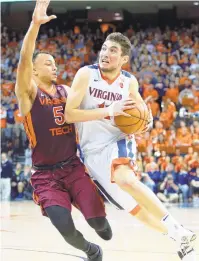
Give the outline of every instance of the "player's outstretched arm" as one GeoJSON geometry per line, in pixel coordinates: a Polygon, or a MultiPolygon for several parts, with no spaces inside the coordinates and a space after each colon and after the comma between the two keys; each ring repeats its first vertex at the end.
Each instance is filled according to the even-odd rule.
{"type": "Polygon", "coordinates": [[[96,109],[84,110],[79,109],[81,103],[86,93],[89,83],[90,76],[90,72],[88,68],[86,67],[82,67],[77,73],[72,84],[72,86],[67,98],[66,106],[65,111],[65,116],[66,122],[70,123],[90,121],[95,120],[99,120],[104,118],[108,116],[114,116],[121,115],[130,116],[123,111],[132,108],[134,103],[131,99],[124,101],[117,101],[112,103],[109,107],[96,109]]]}
{"type": "Polygon", "coordinates": [[[48,17],[46,13],[50,0],[37,0],[36,3],[32,18],[32,21],[28,30],[24,38],[20,54],[20,58],[17,71],[17,76],[15,88],[15,92],[18,99],[19,106],[21,114],[25,116],[30,110],[32,106],[36,93],[36,88],[32,79],[33,70],[33,66],[32,59],[35,48],[36,39],[38,35],[39,29],[41,25],[46,23],[57,17],[53,15],[48,17]]]}

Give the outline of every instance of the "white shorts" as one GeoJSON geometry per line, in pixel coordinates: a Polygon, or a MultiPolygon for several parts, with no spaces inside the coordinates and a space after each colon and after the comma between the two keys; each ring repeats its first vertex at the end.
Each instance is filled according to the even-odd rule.
{"type": "Polygon", "coordinates": [[[136,150],[136,144],[134,139],[128,140],[129,139],[124,139],[109,145],[102,150],[98,153],[87,155],[84,159],[84,163],[91,177],[98,182],[103,189],[107,192],[110,197],[107,197],[107,199],[117,206],[117,204],[127,211],[135,214],[137,208],[138,210],[138,204],[133,197],[124,191],[115,183],[111,183],[111,172],[112,164],[115,159],[122,158],[127,158],[125,159],[131,158],[132,161],[135,160],[136,150]]]}

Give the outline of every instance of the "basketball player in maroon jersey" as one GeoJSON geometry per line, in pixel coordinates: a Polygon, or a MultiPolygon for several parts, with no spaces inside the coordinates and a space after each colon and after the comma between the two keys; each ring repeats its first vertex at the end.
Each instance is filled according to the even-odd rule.
{"type": "Polygon", "coordinates": [[[102,251],[99,246],[87,241],[80,232],[75,229],[71,214],[71,204],[74,204],[81,211],[88,223],[97,233],[102,239],[109,240],[112,236],[112,232],[106,217],[104,206],[99,196],[93,183],[85,172],[84,167],[76,155],[76,135],[74,125],[66,123],[64,113],[68,90],[66,86],[56,86],[57,70],[54,59],[50,54],[44,52],[33,55],[36,40],[40,26],[57,17],[53,15],[47,16],[46,11],[49,4],[50,0],[37,0],[35,9],[33,15],[32,21],[24,39],[20,55],[20,59],[17,72],[17,77],[15,90],[19,105],[20,111],[24,117],[24,123],[25,129],[32,147],[33,175],[32,173],[31,182],[34,189],[34,199],[41,207],[43,215],[48,216],[53,224],[58,230],[67,242],[74,247],[85,252],[89,261],[102,261],[102,251]]]}

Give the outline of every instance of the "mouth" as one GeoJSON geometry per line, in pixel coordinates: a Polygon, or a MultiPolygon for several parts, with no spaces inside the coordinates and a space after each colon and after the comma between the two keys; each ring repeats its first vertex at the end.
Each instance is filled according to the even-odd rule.
{"type": "Polygon", "coordinates": [[[103,64],[109,64],[108,60],[104,59],[102,59],[101,62],[103,64]]]}

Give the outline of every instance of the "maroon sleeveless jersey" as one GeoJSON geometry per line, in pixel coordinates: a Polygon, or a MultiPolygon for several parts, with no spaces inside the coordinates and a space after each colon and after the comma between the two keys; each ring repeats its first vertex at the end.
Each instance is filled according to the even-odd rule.
{"type": "Polygon", "coordinates": [[[67,124],[65,121],[64,113],[67,95],[66,89],[62,86],[56,86],[56,92],[53,96],[38,88],[36,97],[31,110],[25,118],[24,122],[24,126],[28,137],[32,147],[32,157],[33,165],[52,165],[59,162],[64,161],[68,159],[76,154],[76,134],[74,124],[67,124]]]}

